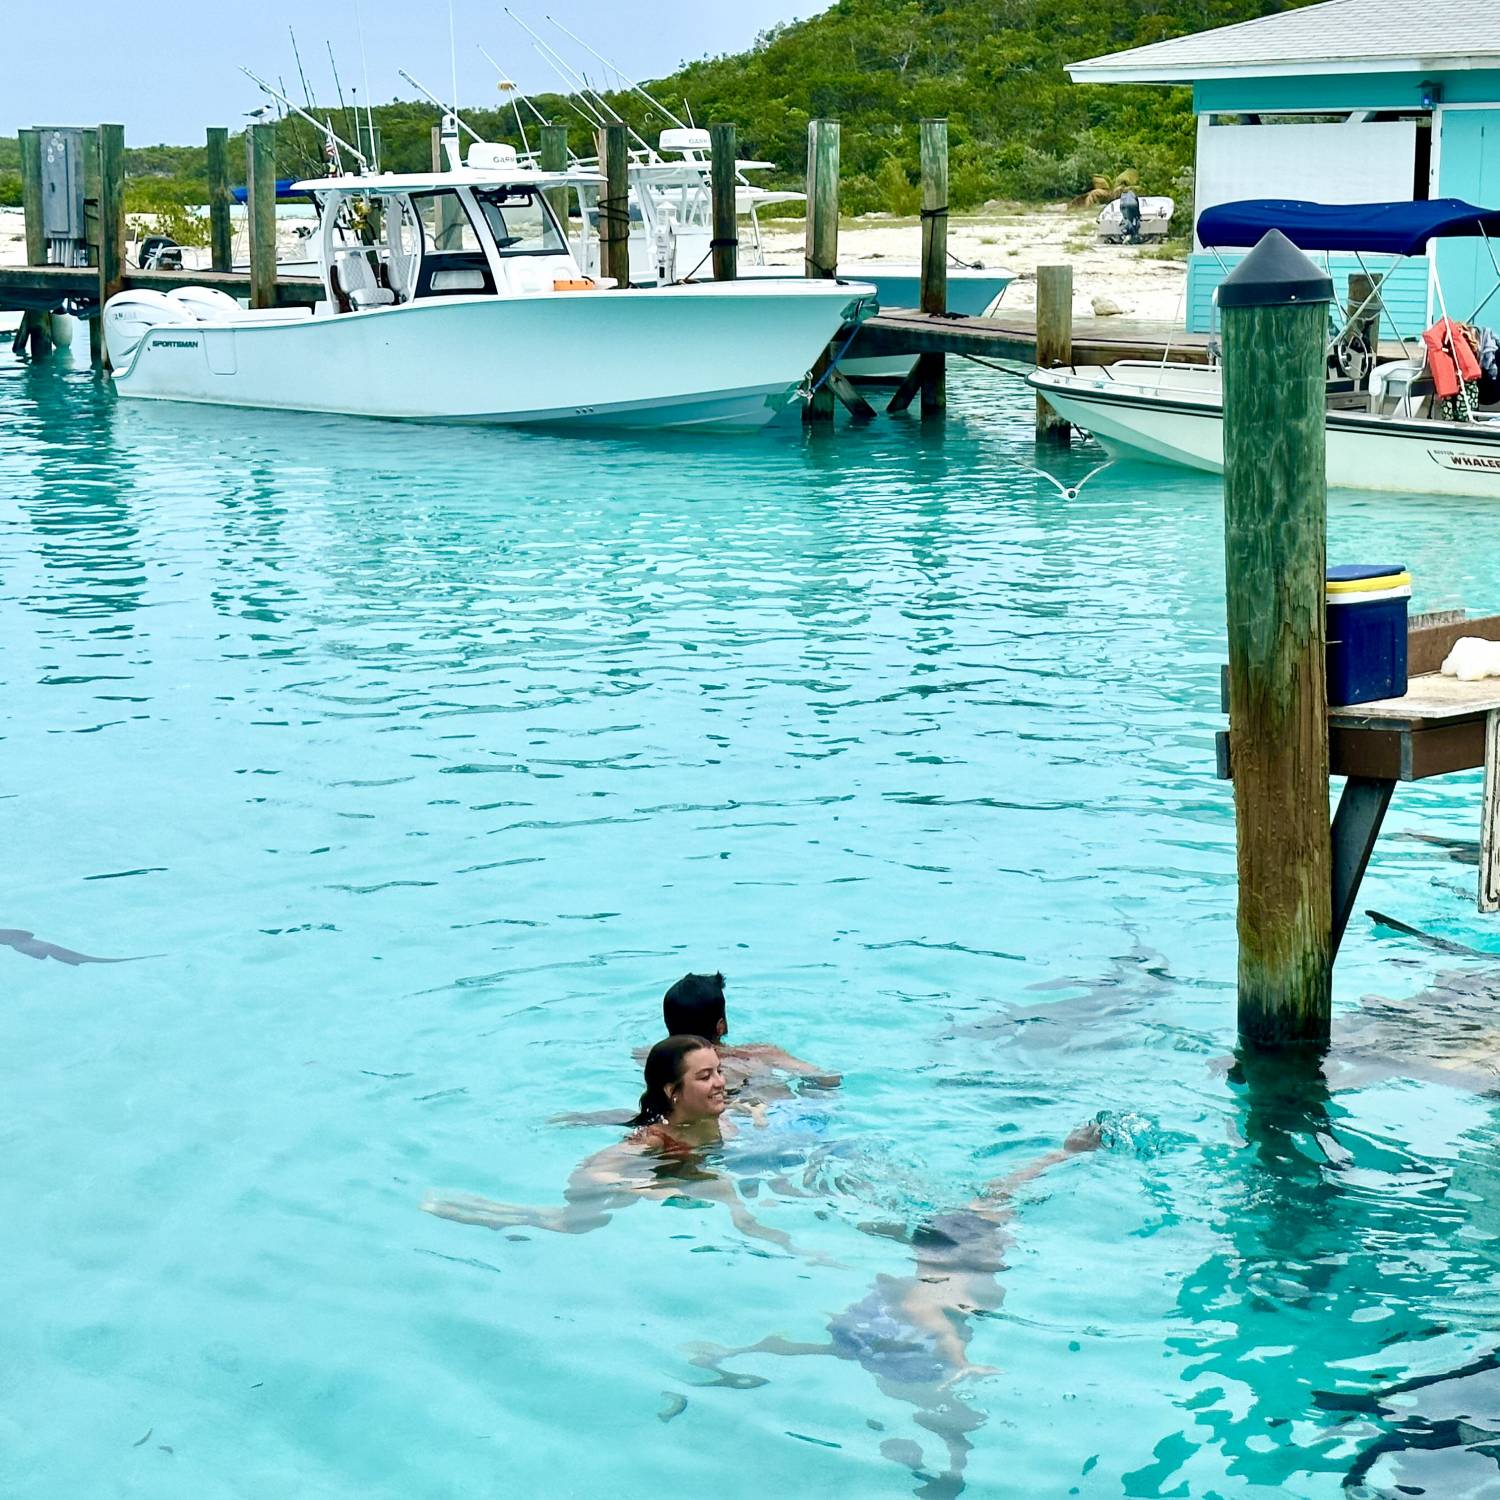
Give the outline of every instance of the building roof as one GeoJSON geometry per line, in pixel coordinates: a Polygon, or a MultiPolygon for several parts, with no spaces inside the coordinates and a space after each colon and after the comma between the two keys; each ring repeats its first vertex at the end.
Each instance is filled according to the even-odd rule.
{"type": "Polygon", "coordinates": [[[1429,72],[1500,68],[1500,4],[1482,3],[1464,6],[1418,5],[1409,0],[1328,0],[1318,4],[1066,65],[1074,82],[1187,83],[1201,79],[1362,72],[1429,72]]]}

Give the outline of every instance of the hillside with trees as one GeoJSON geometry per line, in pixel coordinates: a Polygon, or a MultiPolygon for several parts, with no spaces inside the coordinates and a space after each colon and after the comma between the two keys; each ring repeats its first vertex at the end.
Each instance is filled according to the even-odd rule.
{"type": "MultiPolygon", "coordinates": [[[[959,210],[996,198],[1031,201],[1074,197],[1102,178],[1133,170],[1144,192],[1172,191],[1192,160],[1193,126],[1188,89],[1073,85],[1063,67],[1068,62],[1289,9],[1306,0],[841,0],[808,20],[773,28],[744,53],[697,61],[645,86],[677,114],[738,124],[743,153],[776,163],[779,184],[800,185],[809,118],[841,119],[843,202],[847,212],[913,210],[917,161],[917,124],[922,116],[947,116],[950,134],[950,199],[959,210]]],[[[129,207],[202,200],[206,156],[202,146],[154,146],[127,150],[129,207]]],[[[426,103],[394,102],[374,108],[388,169],[407,170],[428,166],[435,109],[426,103]]],[[[316,134],[299,122],[287,122],[277,138],[283,172],[314,175],[321,170],[316,134]]],[[[464,117],[487,137],[521,145],[515,115],[503,95],[499,107],[463,108],[464,117]]],[[[592,153],[590,127],[567,97],[545,93],[532,101],[543,115],[571,126],[574,150],[592,153]]],[[[650,140],[665,122],[634,92],[608,92],[609,105],[650,140]]],[[[0,141],[0,203],[18,200],[14,139],[0,141]]],[[[348,139],[354,134],[347,115],[320,98],[318,105],[348,139]]],[[[231,171],[242,181],[244,145],[238,136],[231,141],[231,171]]]]}

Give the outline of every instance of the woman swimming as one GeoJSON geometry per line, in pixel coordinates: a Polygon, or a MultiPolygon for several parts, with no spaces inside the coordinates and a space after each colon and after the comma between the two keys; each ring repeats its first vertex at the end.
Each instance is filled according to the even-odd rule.
{"type": "Polygon", "coordinates": [[[787,1235],[760,1223],[747,1211],[732,1181],[706,1165],[699,1154],[734,1134],[734,1126],[723,1119],[728,1097],[719,1055],[709,1040],[694,1035],[675,1035],[658,1042],[647,1055],[638,1112],[631,1120],[633,1135],[585,1160],[570,1176],[562,1206],[549,1208],[500,1203],[479,1196],[428,1194],[421,1207],[437,1216],[493,1229],[528,1227],[563,1233],[584,1233],[607,1224],[613,1212],[646,1197],[664,1199],[679,1197],[707,1199],[725,1204],[741,1233],[792,1249],[787,1235]]]}

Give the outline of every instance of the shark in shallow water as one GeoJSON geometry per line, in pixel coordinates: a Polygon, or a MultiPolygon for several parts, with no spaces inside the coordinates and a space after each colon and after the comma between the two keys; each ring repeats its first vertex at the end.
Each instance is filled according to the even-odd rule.
{"type": "Polygon", "coordinates": [[[32,932],[20,929],[0,929],[0,945],[7,946],[22,954],[40,960],[51,959],[72,966],[85,964],[130,962],[129,958],[112,958],[91,956],[37,938],[32,932]]]}

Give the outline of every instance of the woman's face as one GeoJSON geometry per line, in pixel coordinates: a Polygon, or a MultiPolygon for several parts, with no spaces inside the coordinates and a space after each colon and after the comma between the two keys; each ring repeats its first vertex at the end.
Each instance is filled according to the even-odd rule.
{"type": "Polygon", "coordinates": [[[727,1100],[725,1083],[717,1052],[710,1048],[698,1048],[684,1056],[682,1073],[671,1094],[673,1102],[673,1119],[680,1121],[717,1117],[725,1111],[727,1100]]]}

